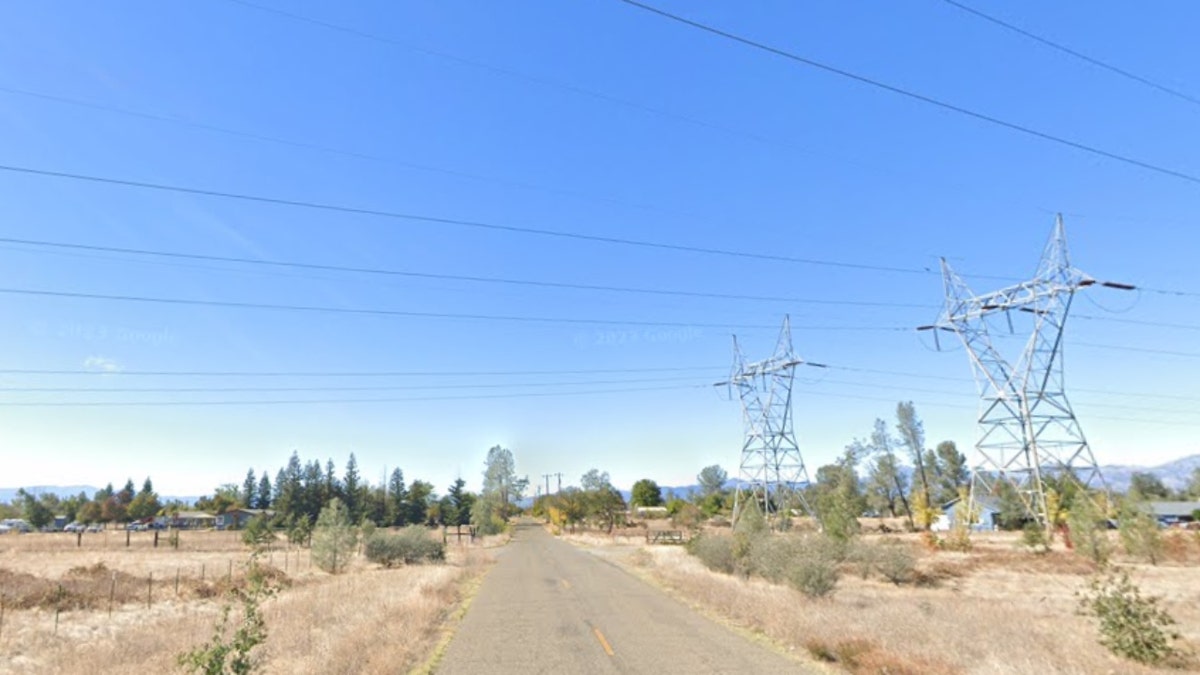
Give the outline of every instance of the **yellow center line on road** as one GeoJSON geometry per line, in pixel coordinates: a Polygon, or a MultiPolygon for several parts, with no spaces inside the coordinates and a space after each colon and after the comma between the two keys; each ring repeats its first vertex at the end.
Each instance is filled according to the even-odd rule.
{"type": "Polygon", "coordinates": [[[597,627],[593,627],[594,632],[601,645],[608,656],[615,656],[615,652],[602,633],[597,627]]]}

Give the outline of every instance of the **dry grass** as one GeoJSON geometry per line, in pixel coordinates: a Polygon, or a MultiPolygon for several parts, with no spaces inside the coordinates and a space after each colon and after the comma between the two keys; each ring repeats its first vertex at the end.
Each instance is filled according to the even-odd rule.
{"type": "MultiPolygon", "coordinates": [[[[123,534],[119,546],[74,548],[74,537],[47,535],[0,537],[0,593],[6,597],[0,636],[0,673],[82,673],[177,672],[176,655],[209,639],[227,589],[242,582],[247,552],[226,533],[191,533],[191,548],[124,548],[123,534]],[[164,579],[150,607],[145,606],[148,574],[164,579]],[[116,599],[111,617],[106,609],[114,575],[118,579],[116,599]],[[181,570],[180,594],[174,595],[175,570],[181,570]],[[210,569],[203,583],[198,577],[201,564],[210,569]],[[228,560],[234,560],[232,579],[228,575],[228,560]]],[[[460,601],[463,583],[482,574],[491,559],[483,546],[449,546],[447,564],[381,570],[358,558],[345,575],[331,576],[310,567],[304,550],[297,570],[295,550],[288,559],[289,574],[283,573],[284,551],[276,551],[272,575],[286,588],[262,605],[269,636],[260,650],[266,673],[401,673],[429,656],[448,615],[460,601]]]]}
{"type": "MultiPolygon", "coordinates": [[[[595,552],[618,560],[686,600],[737,625],[765,635],[788,651],[807,652],[815,659],[854,673],[1130,673],[1151,673],[1155,670],[1114,657],[1098,644],[1096,628],[1088,618],[1078,615],[1075,591],[1083,589],[1094,566],[1073,553],[1057,550],[1040,556],[1015,549],[1010,535],[981,536],[970,553],[929,552],[921,547],[919,537],[901,536],[918,555],[921,584],[897,586],[876,578],[864,580],[847,570],[832,598],[811,601],[795,591],[757,579],[744,579],[712,572],[685,551],[677,547],[608,546],[602,551],[599,542],[588,542],[595,552]]],[[[1156,567],[1133,565],[1136,581],[1149,593],[1165,597],[1164,606],[1178,621],[1185,643],[1200,644],[1200,568],[1175,564],[1156,567]]]]}

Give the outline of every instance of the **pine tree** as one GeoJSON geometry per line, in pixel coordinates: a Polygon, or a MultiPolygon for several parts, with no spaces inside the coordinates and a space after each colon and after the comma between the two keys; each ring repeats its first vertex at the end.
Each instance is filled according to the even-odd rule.
{"type": "Polygon", "coordinates": [[[312,560],[321,569],[336,575],[347,567],[357,543],[357,531],[350,523],[347,510],[339,499],[334,498],[321,511],[312,534],[312,560]]]}
{"type": "Polygon", "coordinates": [[[242,484],[241,501],[245,508],[254,508],[257,485],[257,479],[254,469],[250,467],[242,484]]]}
{"type": "Polygon", "coordinates": [[[266,471],[264,471],[259,480],[256,493],[256,498],[254,508],[262,509],[266,509],[270,508],[272,500],[272,487],[266,471]]]}
{"type": "Polygon", "coordinates": [[[465,490],[465,481],[460,476],[449,488],[446,505],[443,510],[443,517],[445,524],[453,526],[466,525],[470,524],[470,514],[472,504],[476,496],[465,490]]]}
{"type": "Polygon", "coordinates": [[[390,524],[394,526],[402,526],[409,522],[407,505],[408,499],[408,492],[406,488],[402,469],[396,468],[392,473],[388,483],[388,511],[390,524]]]}
{"type": "Polygon", "coordinates": [[[350,453],[342,483],[341,497],[346,507],[351,523],[358,524],[362,519],[362,499],[359,470],[354,452],[350,453]]]}

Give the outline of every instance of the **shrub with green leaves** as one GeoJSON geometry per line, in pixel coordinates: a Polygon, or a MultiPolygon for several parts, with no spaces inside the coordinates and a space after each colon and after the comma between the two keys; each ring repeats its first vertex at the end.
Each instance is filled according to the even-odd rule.
{"type": "Polygon", "coordinates": [[[840,576],[837,564],[829,559],[816,555],[806,555],[792,561],[788,568],[786,580],[791,586],[810,598],[819,598],[830,594],[835,589],[840,576]]]}
{"type": "Polygon", "coordinates": [[[1046,531],[1043,525],[1035,521],[1030,521],[1025,524],[1022,531],[1022,544],[1029,549],[1036,553],[1045,553],[1049,551],[1049,544],[1046,531]]]}
{"type": "Polygon", "coordinates": [[[188,672],[203,675],[247,675],[259,671],[262,664],[260,656],[254,653],[255,648],[267,640],[266,623],[260,609],[260,603],[275,593],[257,563],[257,559],[252,556],[247,577],[247,588],[231,590],[231,599],[222,608],[211,640],[177,657],[177,663],[188,672]],[[230,622],[235,602],[241,605],[240,618],[235,628],[230,633],[230,622]]]}
{"type": "Polygon", "coordinates": [[[1156,565],[1163,557],[1164,545],[1158,522],[1146,505],[1127,500],[1120,511],[1118,520],[1119,534],[1123,548],[1130,556],[1141,559],[1156,565]]]}
{"type": "Polygon", "coordinates": [[[733,574],[737,566],[737,559],[734,552],[735,548],[735,541],[733,536],[724,534],[710,534],[706,533],[692,539],[687,545],[687,550],[711,570],[727,574],[733,574]]]}
{"type": "Polygon", "coordinates": [[[270,519],[264,514],[260,514],[249,522],[242,533],[242,538],[244,543],[253,547],[258,548],[264,547],[269,545],[276,540],[277,537],[270,519]]]}
{"type": "Polygon", "coordinates": [[[810,538],[788,535],[778,535],[774,536],[764,536],[752,542],[745,565],[749,573],[759,576],[773,583],[784,583],[787,579],[790,568],[796,560],[810,554],[806,549],[810,538]]]}
{"type": "Polygon", "coordinates": [[[1111,556],[1112,546],[1107,533],[1107,524],[1103,514],[1091,496],[1087,494],[1077,496],[1067,517],[1068,531],[1076,553],[1089,559],[1101,566],[1105,565],[1111,556]]]}
{"type": "Polygon", "coordinates": [[[335,498],[321,511],[312,534],[311,545],[312,560],[319,568],[335,575],[345,570],[354,554],[357,543],[357,531],[350,523],[348,511],[339,499],[335,498]]]}
{"type": "Polygon", "coordinates": [[[405,528],[396,534],[385,532],[375,532],[366,542],[366,559],[389,568],[401,564],[409,565],[430,562],[439,562],[445,560],[445,547],[443,543],[432,538],[425,526],[413,525],[405,528]]]}
{"type": "Polygon", "coordinates": [[[1175,624],[1174,619],[1158,605],[1160,598],[1142,595],[1140,588],[1133,583],[1127,571],[1117,570],[1092,579],[1087,592],[1080,593],[1080,606],[1084,614],[1093,616],[1099,620],[1100,643],[1117,655],[1146,664],[1159,664],[1179,655],[1171,643],[1179,636],[1168,629],[1175,624]]]}
{"type": "Polygon", "coordinates": [[[914,554],[900,543],[894,543],[876,547],[874,565],[882,576],[896,585],[911,582],[914,578],[916,570],[916,562],[914,554]]]}

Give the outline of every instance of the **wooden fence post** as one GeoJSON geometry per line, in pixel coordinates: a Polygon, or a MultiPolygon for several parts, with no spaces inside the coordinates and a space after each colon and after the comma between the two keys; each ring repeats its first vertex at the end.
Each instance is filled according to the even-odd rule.
{"type": "Polygon", "coordinates": [[[127,529],[126,530],[126,548],[130,547],[131,539],[131,531],[127,529]]]}

